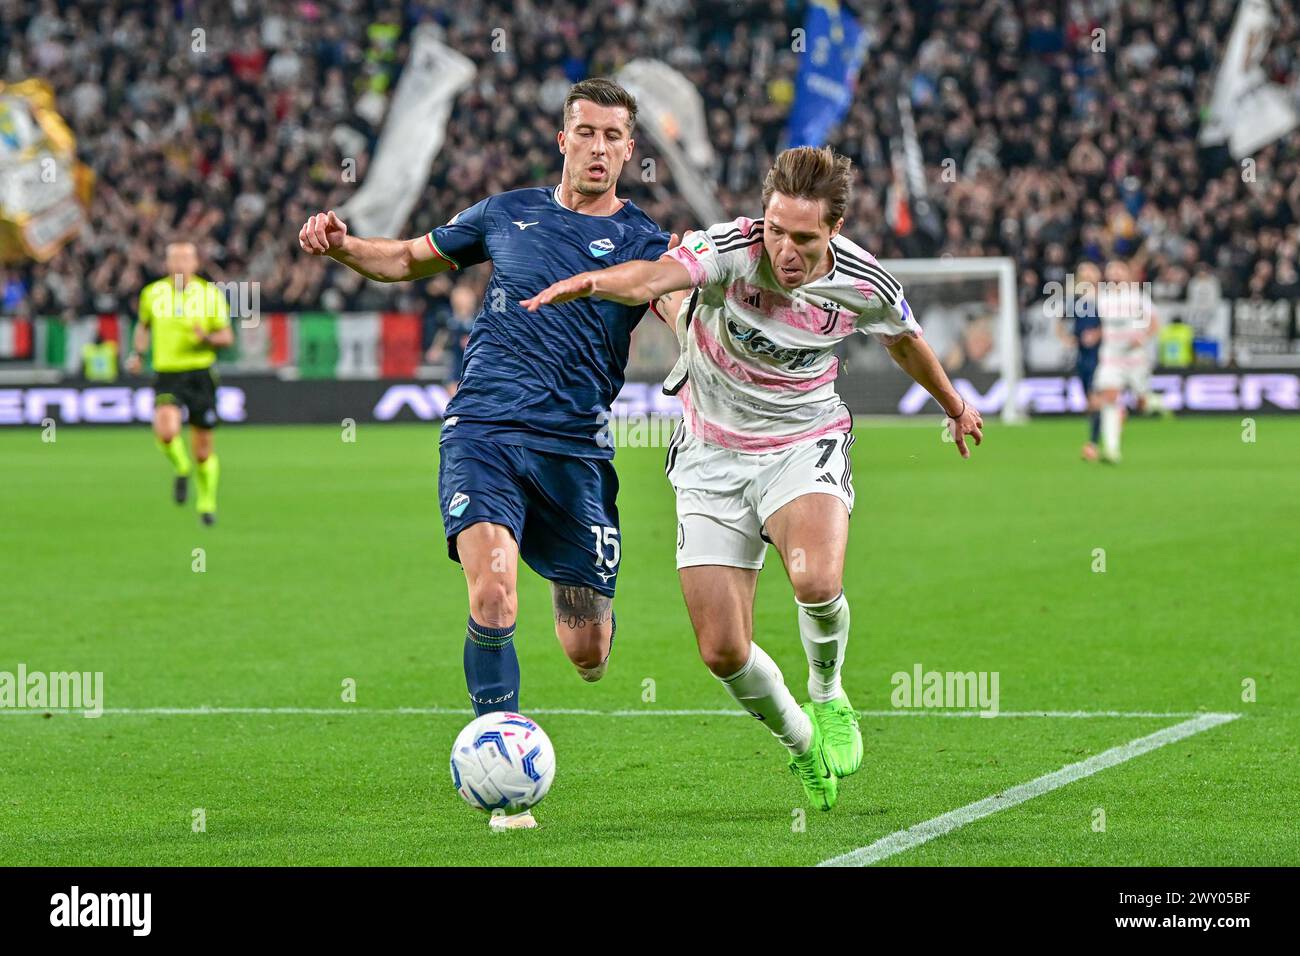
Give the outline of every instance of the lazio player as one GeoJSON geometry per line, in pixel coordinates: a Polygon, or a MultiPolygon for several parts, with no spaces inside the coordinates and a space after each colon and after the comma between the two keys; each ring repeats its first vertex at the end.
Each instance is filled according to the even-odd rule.
{"type": "Polygon", "coordinates": [[[1081,457],[1087,461],[1097,461],[1100,430],[1100,415],[1098,399],[1093,383],[1099,360],[1099,351],[1102,334],[1101,321],[1098,315],[1098,284],[1101,279],[1101,271],[1093,262],[1083,262],[1076,269],[1076,297],[1074,322],[1071,334],[1076,346],[1076,371],[1087,398],[1089,415],[1089,441],[1082,447],[1081,457]]]}
{"type": "MultiPolygon", "coordinates": [[[[588,79],[573,86],[564,104],[564,124],[556,139],[564,161],[561,181],[553,187],[518,189],[485,198],[426,235],[404,240],[354,237],[334,212],[314,214],[299,232],[300,245],[308,254],[329,256],[374,281],[405,281],[490,261],[495,264],[482,306],[471,327],[460,387],[449,404],[440,440],[439,494],[449,556],[462,564],[468,587],[469,609],[463,659],[469,696],[476,714],[519,709],[520,672],[514,646],[518,557],[551,582],[557,638],[585,682],[603,677],[615,632],[613,601],[621,552],[616,475],[604,426],[612,403],[622,387],[632,332],[646,306],[583,299],[530,315],[518,301],[573,273],[662,255],[670,240],[644,212],[616,195],[616,181],[634,149],[635,98],[609,79],[588,79]]],[[[493,828],[536,826],[530,813],[492,819],[493,828]]]]}
{"type": "Polygon", "coordinates": [[[154,428],[158,446],[175,468],[174,499],[179,505],[187,501],[191,465],[181,433],[181,406],[187,410],[192,434],[197,489],[196,506],[204,525],[215,524],[219,463],[213,449],[213,430],[217,423],[215,374],[212,369],[217,349],[233,344],[227,302],[218,287],[197,275],[198,257],[193,243],[175,242],[165,248],[168,276],[146,285],[140,294],[139,316],[126,369],[136,375],[142,367],[141,355],[149,348],[152,337],[152,366],[156,374],[154,428]]]}

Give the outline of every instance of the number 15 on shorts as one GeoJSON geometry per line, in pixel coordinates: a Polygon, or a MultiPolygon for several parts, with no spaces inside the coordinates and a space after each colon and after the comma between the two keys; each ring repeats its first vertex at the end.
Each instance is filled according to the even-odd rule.
{"type": "Polygon", "coordinates": [[[596,567],[603,566],[611,570],[615,569],[619,562],[621,553],[618,529],[610,526],[592,525],[588,527],[595,537],[596,567]]]}

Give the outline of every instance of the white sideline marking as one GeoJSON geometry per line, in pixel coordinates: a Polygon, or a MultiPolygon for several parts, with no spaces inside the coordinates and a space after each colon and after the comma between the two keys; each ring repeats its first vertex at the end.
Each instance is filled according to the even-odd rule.
{"type": "MultiPolygon", "coordinates": [[[[424,707],[375,708],[357,707],[336,707],[322,708],[300,707],[197,706],[181,707],[103,708],[102,715],[129,716],[296,715],[319,716],[417,716],[473,715],[471,708],[424,707]]],[[[637,709],[605,710],[570,708],[531,708],[526,711],[530,716],[563,715],[602,717],[749,717],[749,713],[736,709],[637,709]]],[[[995,714],[991,718],[1056,718],[1079,719],[1104,718],[1136,719],[1141,718],[1161,719],[1211,716],[1233,718],[1240,715],[1209,714],[1202,712],[1109,711],[1044,711],[1008,711],[995,714]]],[[[905,717],[980,718],[985,716],[978,710],[890,709],[857,712],[864,718],[905,717]]],[[[85,712],[80,709],[30,708],[16,709],[0,708],[0,715],[30,715],[63,714],[79,716],[85,712]]]]}
{"type": "Polygon", "coordinates": [[[869,845],[823,861],[818,866],[867,866],[920,845],[968,824],[1024,802],[1164,746],[1233,720],[1241,715],[1233,713],[1207,713],[1111,749],[1009,789],[921,823],[892,833],[869,845]]]}

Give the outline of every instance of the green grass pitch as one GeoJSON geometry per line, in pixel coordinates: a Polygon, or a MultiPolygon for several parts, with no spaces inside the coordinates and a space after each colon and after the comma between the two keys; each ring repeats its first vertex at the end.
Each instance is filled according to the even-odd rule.
{"type": "MultiPolygon", "coordinates": [[[[673,570],[675,522],[660,449],[619,450],[623,536],[618,641],[607,679],[589,687],[570,668],[553,636],[545,582],[521,571],[522,709],[581,708],[646,715],[541,715],[558,751],[558,773],[534,831],[494,835],[452,790],[446,762],[451,742],[468,716],[373,713],[390,708],[463,708],[464,579],[445,555],[436,503],[436,428],[362,425],[350,444],[332,427],[223,427],[220,525],[210,530],[169,500],[170,476],[147,431],[61,428],[51,444],[34,428],[0,433],[3,486],[0,671],[103,671],[108,709],[250,707],[355,710],[349,713],[76,716],[0,710],[0,864],[813,864],[1179,722],[1180,717],[864,717],[865,767],[843,785],[837,810],[800,819],[801,793],[771,735],[745,716],[654,715],[654,710],[724,710],[731,702],[699,662],[673,570]],[[356,704],[340,700],[344,680],[356,681],[356,704]],[[192,571],[195,547],[205,549],[206,571],[192,571]]],[[[884,864],[1298,865],[1293,799],[1300,786],[1297,573],[1300,568],[1300,419],[1260,417],[1255,442],[1245,442],[1239,417],[1131,423],[1120,468],[1080,463],[1081,421],[989,427],[985,444],[963,463],[934,427],[860,426],[854,451],[857,497],[845,580],[854,619],[844,683],[860,710],[889,711],[895,671],[998,671],[1001,711],[1237,712],[1242,718],[1148,753],[890,857],[884,864]],[[1093,571],[1096,548],[1105,549],[1105,573],[1093,571]]],[[[774,551],[759,587],[755,631],[802,700],[805,675],[789,587],[774,551]]]]}

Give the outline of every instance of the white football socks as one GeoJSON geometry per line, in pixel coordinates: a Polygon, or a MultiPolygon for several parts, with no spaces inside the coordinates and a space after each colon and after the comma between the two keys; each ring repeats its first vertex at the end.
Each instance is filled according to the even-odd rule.
{"type": "Polygon", "coordinates": [[[749,660],[739,671],[725,678],[719,678],[733,698],[748,712],[763,722],[778,740],[794,754],[806,753],[811,744],[813,730],[810,718],[800,708],[785,684],[778,666],[757,644],[752,644],[749,660]]]}
{"type": "Polygon", "coordinates": [[[849,604],[842,591],[835,599],[822,604],[808,604],[797,602],[800,634],[809,665],[808,689],[812,702],[823,703],[833,700],[841,694],[841,673],[849,634],[850,618],[849,604]]]}
{"type": "Polygon", "coordinates": [[[1104,451],[1107,457],[1113,460],[1118,460],[1120,456],[1120,450],[1121,418],[1122,412],[1118,403],[1104,405],[1101,410],[1101,434],[1104,451]]]}

